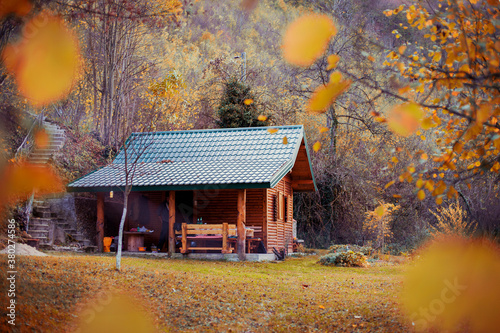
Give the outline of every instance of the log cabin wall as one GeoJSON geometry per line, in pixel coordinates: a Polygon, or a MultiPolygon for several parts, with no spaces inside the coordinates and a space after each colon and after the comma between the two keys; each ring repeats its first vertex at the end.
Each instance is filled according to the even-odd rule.
{"type": "Polygon", "coordinates": [[[274,247],[279,250],[280,248],[287,247],[289,252],[292,252],[293,248],[293,193],[291,176],[288,173],[273,189],[267,189],[267,219],[265,222],[267,225],[267,242],[265,242],[268,253],[272,253],[272,248],[274,247]],[[280,205],[280,200],[282,200],[282,214],[279,213],[280,205]]]}
{"type": "Polygon", "coordinates": [[[203,223],[212,224],[220,224],[226,222],[230,224],[236,224],[238,214],[237,203],[238,190],[222,190],[214,189],[212,190],[206,190],[196,191],[195,196],[197,202],[195,205],[197,208],[195,214],[203,219],[203,223]]]}
{"type": "MultiPolygon", "coordinates": [[[[221,190],[217,191],[196,191],[197,206],[196,213],[198,217],[202,217],[204,223],[215,224],[219,224],[225,222],[232,224],[236,224],[237,217],[238,213],[237,208],[237,196],[238,190],[221,190]]],[[[264,224],[264,201],[265,189],[247,189],[246,200],[246,226],[259,226],[263,228],[264,224]]],[[[262,237],[262,233],[256,233],[256,237],[262,237]]]]}
{"type": "Polygon", "coordinates": [[[246,200],[246,227],[258,227],[261,231],[254,233],[254,236],[260,238],[265,242],[266,238],[265,229],[265,214],[264,216],[265,208],[265,199],[266,189],[247,189],[246,200]]]}

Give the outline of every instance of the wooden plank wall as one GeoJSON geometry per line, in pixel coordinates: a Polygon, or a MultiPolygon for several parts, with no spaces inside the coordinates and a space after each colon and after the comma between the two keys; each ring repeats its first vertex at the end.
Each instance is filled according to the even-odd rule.
{"type": "Polygon", "coordinates": [[[264,200],[266,189],[247,189],[247,193],[246,200],[247,200],[246,207],[246,225],[247,227],[251,226],[260,227],[263,232],[255,232],[254,236],[265,240],[264,229],[264,217],[263,213],[265,209],[264,206],[265,203],[264,200]]]}
{"type": "Polygon", "coordinates": [[[293,240],[293,225],[292,221],[293,217],[293,193],[291,177],[288,173],[273,189],[268,189],[267,202],[267,241],[266,246],[268,253],[272,253],[272,248],[280,249],[287,245],[289,253],[293,248],[292,242],[293,240]],[[283,193],[287,199],[286,201],[287,205],[286,213],[287,212],[286,220],[279,220],[277,210],[279,193],[283,193]]]}
{"type": "MultiPolygon", "coordinates": [[[[237,190],[222,190],[215,192],[197,191],[198,209],[197,215],[203,218],[203,223],[216,224],[226,222],[232,224],[236,224],[237,216],[237,190]]],[[[258,226],[263,227],[263,223],[264,197],[265,189],[247,189],[246,200],[246,226],[258,226]]],[[[258,237],[263,235],[257,234],[258,237]]]]}
{"type": "Polygon", "coordinates": [[[220,224],[225,222],[231,224],[236,224],[238,214],[237,205],[237,190],[208,190],[196,191],[197,205],[197,216],[202,218],[204,223],[211,224],[220,224]]]}

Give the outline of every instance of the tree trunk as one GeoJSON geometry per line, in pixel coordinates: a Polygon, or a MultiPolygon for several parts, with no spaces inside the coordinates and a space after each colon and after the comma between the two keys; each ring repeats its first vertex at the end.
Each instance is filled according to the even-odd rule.
{"type": "Polygon", "coordinates": [[[124,194],[124,205],[121,219],[119,229],[119,235],[117,252],[116,257],[116,269],[121,272],[121,261],[122,253],[123,235],[123,231],[127,213],[128,197],[131,189],[127,188],[126,187],[124,194]]]}

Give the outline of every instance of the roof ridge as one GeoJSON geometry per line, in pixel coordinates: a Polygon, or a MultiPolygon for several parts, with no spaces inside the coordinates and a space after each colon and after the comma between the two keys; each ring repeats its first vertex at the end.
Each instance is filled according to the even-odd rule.
{"type": "Polygon", "coordinates": [[[209,132],[228,131],[245,131],[269,129],[280,129],[301,128],[305,127],[301,124],[297,125],[289,125],[273,126],[251,127],[226,128],[204,129],[179,130],[169,131],[162,131],[140,132],[134,132],[130,134],[132,135],[157,134],[174,133],[172,134],[191,133],[209,132]]]}

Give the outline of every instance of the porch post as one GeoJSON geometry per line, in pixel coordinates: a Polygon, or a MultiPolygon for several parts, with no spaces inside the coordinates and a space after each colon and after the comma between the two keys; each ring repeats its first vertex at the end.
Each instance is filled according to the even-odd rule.
{"type": "Polygon", "coordinates": [[[96,240],[99,253],[103,251],[104,226],[104,193],[102,192],[98,192],[97,195],[97,211],[96,232],[96,240]]]}
{"type": "Polygon", "coordinates": [[[174,252],[175,254],[175,240],[174,227],[176,211],[175,195],[175,191],[169,191],[169,230],[168,251],[168,255],[170,258],[174,252]]]}
{"type": "Polygon", "coordinates": [[[237,240],[238,244],[237,249],[238,247],[238,259],[243,262],[246,258],[245,252],[246,234],[245,226],[246,218],[246,189],[239,189],[238,192],[238,199],[237,203],[238,207],[237,230],[237,234],[238,236],[237,240]]]}

